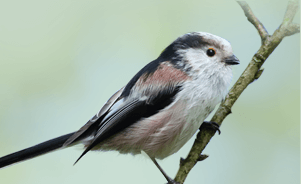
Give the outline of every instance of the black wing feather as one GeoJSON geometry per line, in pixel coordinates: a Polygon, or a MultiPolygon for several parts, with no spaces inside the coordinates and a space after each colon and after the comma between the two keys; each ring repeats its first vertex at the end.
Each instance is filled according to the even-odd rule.
{"type": "Polygon", "coordinates": [[[120,95],[122,92],[124,88],[125,87],[123,87],[111,96],[98,113],[93,117],[82,127],[76,132],[65,142],[63,146],[65,147],[75,142],[91,135],[97,131],[98,127],[100,121],[102,121],[103,117],[108,113],[110,109],[116,102],[120,100],[120,95]]]}
{"type": "Polygon", "coordinates": [[[163,90],[155,96],[151,97],[147,100],[143,101],[137,99],[132,101],[121,108],[114,114],[111,117],[107,118],[105,122],[102,122],[93,141],[85,150],[77,160],[74,164],[75,164],[89,151],[95,146],[109,137],[121,131],[143,118],[149,117],[155,114],[162,109],[166,107],[172,103],[176,94],[181,90],[181,86],[174,87],[169,87],[165,90],[163,90]]]}

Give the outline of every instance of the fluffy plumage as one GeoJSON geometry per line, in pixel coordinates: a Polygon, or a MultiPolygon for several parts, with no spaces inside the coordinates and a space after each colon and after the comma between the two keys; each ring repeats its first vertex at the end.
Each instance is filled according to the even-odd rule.
{"type": "MultiPolygon", "coordinates": [[[[197,130],[201,124],[214,108],[225,96],[232,77],[231,67],[223,60],[233,56],[232,49],[229,42],[219,37],[206,33],[190,33],[176,39],[171,45],[167,47],[157,59],[147,65],[133,77],[133,79],[129,82],[116,100],[108,110],[107,114],[95,121],[98,125],[94,133],[87,139],[84,142],[86,149],[79,159],[90,150],[116,150],[123,153],[139,154],[143,149],[150,157],[162,159],[178,151],[191,137],[197,130]],[[214,49],[216,53],[214,57],[207,56],[206,51],[210,48],[214,49]]],[[[80,131],[83,135],[85,127],[90,126],[90,121],[80,131]]]]}
{"type": "MultiPolygon", "coordinates": [[[[49,141],[35,146],[31,148],[20,151],[1,158],[0,159],[0,168],[10,164],[34,157],[59,148],[71,146],[82,142],[86,148],[77,161],[90,150],[114,150],[124,153],[138,154],[142,151],[146,152],[158,166],[154,158],[162,159],[178,151],[193,135],[198,129],[207,116],[211,113],[214,108],[225,96],[232,77],[231,65],[239,63],[236,57],[233,55],[231,46],[229,42],[222,38],[208,33],[197,32],[186,34],[178,38],[165,49],[157,59],[149,63],[143,68],[131,79],[127,85],[115,93],[105,104],[98,113],[76,132],[49,141]]],[[[170,184],[172,180],[163,173],[170,184]]]]}

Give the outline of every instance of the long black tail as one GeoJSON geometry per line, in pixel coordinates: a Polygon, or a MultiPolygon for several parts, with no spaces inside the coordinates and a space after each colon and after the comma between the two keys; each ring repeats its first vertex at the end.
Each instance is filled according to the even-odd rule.
{"type": "Polygon", "coordinates": [[[62,147],[69,137],[73,135],[76,132],[74,132],[49,140],[44,142],[36,145],[19,151],[5,156],[0,158],[0,168],[16,163],[22,161],[33,158],[38,156],[52,151],[62,147]]]}

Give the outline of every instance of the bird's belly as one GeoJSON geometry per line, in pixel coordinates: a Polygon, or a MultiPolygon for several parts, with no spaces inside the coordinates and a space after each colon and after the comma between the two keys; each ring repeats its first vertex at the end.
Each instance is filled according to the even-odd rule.
{"type": "Polygon", "coordinates": [[[179,149],[183,147],[185,143],[189,141],[193,135],[194,135],[210,112],[205,110],[201,107],[196,107],[194,108],[189,110],[189,111],[185,117],[185,119],[183,123],[182,122],[183,126],[177,131],[181,132],[176,136],[175,136],[172,143],[166,146],[166,148],[162,155],[157,155],[156,159],[157,158],[164,158],[172,154],[176,153],[179,149]]]}
{"type": "Polygon", "coordinates": [[[181,107],[187,107],[187,104],[183,105],[180,101],[179,104],[175,105],[172,110],[172,113],[166,116],[171,118],[166,119],[164,123],[162,120],[161,124],[164,125],[156,130],[158,131],[151,135],[149,140],[145,146],[145,149],[143,149],[146,153],[155,158],[162,159],[171,155],[177,152],[187,142],[188,142],[198,129],[204,120],[208,115],[211,111],[205,109],[201,106],[196,106],[190,109],[180,108],[181,107]]]}
{"type": "Polygon", "coordinates": [[[150,157],[162,159],[178,151],[194,134],[198,129],[205,118],[209,113],[204,113],[204,109],[201,107],[190,108],[188,111],[186,102],[175,102],[169,109],[162,111],[151,117],[143,119],[132,125],[123,131],[107,139],[94,148],[94,150],[115,150],[124,153],[139,154],[142,150],[147,153],[150,157]]]}
{"type": "MultiPolygon", "coordinates": [[[[105,140],[93,148],[93,150],[102,150],[104,151],[115,150],[123,154],[131,153],[132,155],[139,154],[143,151],[153,158],[163,159],[177,152],[196,132],[204,120],[212,110],[214,107],[210,108],[200,105],[194,105],[192,108],[187,105],[188,101],[178,101],[166,109],[148,118],[140,120],[124,130],[105,140]]],[[[90,143],[88,141],[86,145],[90,143]]]]}
{"type": "Polygon", "coordinates": [[[160,128],[158,133],[151,135],[152,138],[149,145],[147,145],[146,153],[155,158],[162,159],[175,153],[182,147],[183,147],[185,143],[189,141],[199,128],[205,119],[214,109],[216,105],[221,99],[212,100],[213,103],[209,103],[203,104],[204,100],[194,99],[194,106],[187,105],[191,102],[187,101],[177,102],[172,108],[170,114],[161,114],[171,118],[165,120],[161,122],[164,126],[160,128]],[[197,100],[200,103],[196,103],[197,100]]]}

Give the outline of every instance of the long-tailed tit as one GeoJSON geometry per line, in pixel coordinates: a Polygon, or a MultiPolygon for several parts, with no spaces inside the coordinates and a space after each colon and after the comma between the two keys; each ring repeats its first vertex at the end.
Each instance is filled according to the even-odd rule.
{"type": "Polygon", "coordinates": [[[184,35],[178,38],[163,51],[158,58],[148,64],[143,68],[129,81],[127,85],[119,90],[108,100],[97,114],[93,117],[81,128],[77,131],[42,143],[34,146],[8,155],[0,158],[0,168],[18,162],[29,159],[54,150],[71,146],[77,144],[84,144],[85,150],[76,162],[90,150],[115,150],[123,154],[130,153],[134,155],[141,153],[142,150],[150,157],[164,175],[169,183],[175,183],[172,179],[167,176],[157,163],[155,159],[163,159],[177,152],[193,135],[199,128],[205,119],[213,110],[218,103],[222,101],[226,94],[232,77],[232,72],[231,65],[239,64],[238,60],[233,54],[231,46],[229,42],[222,38],[208,33],[198,32],[193,32],[184,35]]]}

